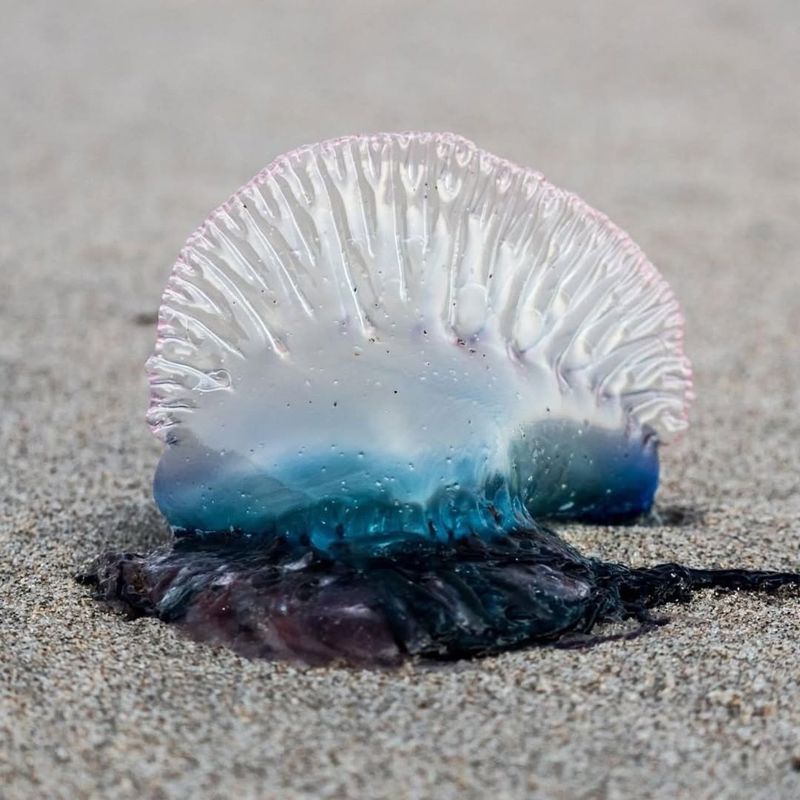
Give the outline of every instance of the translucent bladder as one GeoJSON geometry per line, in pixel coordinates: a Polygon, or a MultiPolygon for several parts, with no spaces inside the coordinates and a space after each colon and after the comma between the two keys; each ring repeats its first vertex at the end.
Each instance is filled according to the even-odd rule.
{"type": "Polygon", "coordinates": [[[439,539],[510,531],[534,516],[618,520],[650,509],[658,482],[658,446],[684,430],[691,391],[690,366],[682,350],[682,315],[668,286],[627,235],[572,194],[451,134],[408,133],[344,138],[306,147],[279,158],[210,215],[183,248],[163,295],[156,348],[148,363],[152,392],[148,422],[167,445],[155,481],[156,500],[177,530],[288,534],[324,547],[342,539],[374,545],[410,536],[439,539]]]}

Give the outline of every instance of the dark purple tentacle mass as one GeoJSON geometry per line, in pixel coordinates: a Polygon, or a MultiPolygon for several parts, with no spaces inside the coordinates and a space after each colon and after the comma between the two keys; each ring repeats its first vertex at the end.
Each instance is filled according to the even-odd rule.
{"type": "Polygon", "coordinates": [[[81,579],[94,587],[95,595],[134,616],[153,616],[179,625],[196,639],[225,644],[246,656],[296,660],[312,664],[335,662],[383,666],[396,664],[409,656],[448,658],[485,654],[532,643],[581,646],[604,640],[590,633],[598,623],[634,619],[639,624],[628,636],[644,632],[663,620],[652,618],[647,609],[672,601],[685,601],[700,588],[774,591],[785,585],[800,585],[800,574],[738,570],[698,570],[672,564],[637,569],[584,557],[547,528],[538,526],[491,539],[468,537],[450,543],[405,541],[379,552],[356,552],[346,546],[327,552],[281,539],[266,540],[230,535],[180,538],[174,546],[146,555],[116,552],[99,558],[81,579]]]}

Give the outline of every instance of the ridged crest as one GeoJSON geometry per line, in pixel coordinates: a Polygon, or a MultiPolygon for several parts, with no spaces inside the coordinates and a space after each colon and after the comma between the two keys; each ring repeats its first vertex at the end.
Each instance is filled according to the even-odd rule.
{"type": "Polygon", "coordinates": [[[691,392],[691,369],[682,349],[682,316],[670,288],[629,237],[574,195],[550,185],[539,173],[517,167],[452,134],[408,133],[349,137],[307,146],[280,157],[210,215],[182,249],[163,296],[155,354],[147,361],[152,390],[148,420],[154,432],[166,440],[171,427],[188,421],[203,396],[235,390],[246,370],[288,370],[303,348],[303,364],[326,358],[326,342],[345,329],[353,346],[420,330],[485,357],[509,359],[522,370],[547,370],[563,394],[581,397],[580,407],[617,407],[636,425],[667,441],[684,429],[691,392]]]}

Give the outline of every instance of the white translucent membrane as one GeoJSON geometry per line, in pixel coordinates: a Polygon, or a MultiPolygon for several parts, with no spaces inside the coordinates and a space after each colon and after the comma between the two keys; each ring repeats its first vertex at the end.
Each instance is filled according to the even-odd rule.
{"type": "MultiPolygon", "coordinates": [[[[550,185],[538,173],[516,167],[451,134],[408,133],[350,137],[302,148],[279,158],[208,217],[183,248],[163,295],[156,348],[147,365],[152,388],[148,420],[154,432],[185,458],[170,460],[175,481],[204,481],[202,459],[213,453],[217,471],[203,489],[203,501],[232,503],[232,483],[221,501],[212,496],[228,463],[233,483],[245,474],[242,506],[247,504],[259,475],[257,522],[327,498],[379,497],[389,503],[425,505],[448,486],[479,493],[490,478],[521,473],[514,443],[549,420],[574,422],[577,430],[618,431],[621,437],[667,441],[684,429],[691,392],[690,366],[682,350],[682,317],[669,287],[629,237],[575,196],[550,185]]],[[[534,475],[550,457],[541,451],[520,467],[534,475]]],[[[168,501],[161,505],[176,526],[183,520],[168,501]]],[[[241,512],[222,517],[239,527],[241,512]]]]}

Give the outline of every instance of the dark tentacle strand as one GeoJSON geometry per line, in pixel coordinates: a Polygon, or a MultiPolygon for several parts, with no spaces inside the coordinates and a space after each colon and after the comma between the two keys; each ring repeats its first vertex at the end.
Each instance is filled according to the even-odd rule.
{"type": "Polygon", "coordinates": [[[314,664],[337,661],[373,665],[392,665],[411,655],[450,658],[489,653],[533,643],[548,643],[563,647],[584,647],[598,642],[640,635],[667,621],[652,616],[648,610],[668,602],[685,601],[698,589],[715,588],[772,592],[786,585],[800,585],[800,574],[738,570],[701,570],[673,564],[637,569],[584,557],[550,530],[538,527],[489,540],[471,536],[448,544],[424,541],[406,542],[378,552],[355,552],[343,545],[332,553],[291,544],[281,538],[264,541],[232,535],[193,537],[178,541],[172,548],[147,555],[112,553],[100,558],[80,579],[94,587],[95,595],[132,616],[152,616],[178,624],[197,639],[222,643],[247,656],[298,660],[314,664]],[[637,619],[636,629],[604,637],[590,633],[599,622],[637,619]]]}
{"type": "Polygon", "coordinates": [[[709,570],[699,569],[688,569],[693,588],[716,588],[732,590],[754,591],[772,593],[788,585],[800,586],[800,574],[787,572],[728,569],[709,570]]]}
{"type": "Polygon", "coordinates": [[[695,569],[672,563],[668,563],[648,568],[630,570],[620,565],[612,565],[612,581],[617,582],[622,600],[649,608],[669,602],[687,601],[695,591],[711,588],[772,593],[785,586],[800,585],[800,574],[796,573],[735,569],[695,569]]]}

